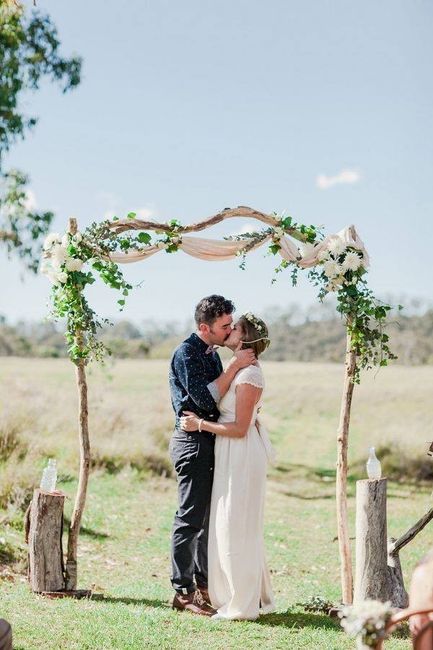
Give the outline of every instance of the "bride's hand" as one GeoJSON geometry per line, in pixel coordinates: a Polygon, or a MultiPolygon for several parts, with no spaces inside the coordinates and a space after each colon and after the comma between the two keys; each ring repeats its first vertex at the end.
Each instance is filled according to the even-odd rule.
{"type": "Polygon", "coordinates": [[[189,432],[198,430],[199,419],[193,412],[185,411],[180,419],[180,426],[183,431],[189,432]]]}

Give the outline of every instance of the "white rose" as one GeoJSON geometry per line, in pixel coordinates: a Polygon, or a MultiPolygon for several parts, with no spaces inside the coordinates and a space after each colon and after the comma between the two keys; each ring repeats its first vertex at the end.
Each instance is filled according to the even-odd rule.
{"type": "Polygon", "coordinates": [[[60,235],[57,233],[49,233],[45,239],[43,246],[44,251],[45,250],[49,250],[53,244],[57,244],[60,243],[60,235]]]}
{"type": "Polygon", "coordinates": [[[61,242],[63,247],[67,248],[69,244],[69,235],[66,233],[65,233],[62,238],[61,242]]]}
{"type": "Polygon", "coordinates": [[[42,273],[44,275],[48,275],[49,272],[51,268],[50,264],[46,261],[43,261],[40,266],[40,273],[42,273]]]}
{"type": "Polygon", "coordinates": [[[324,262],[323,267],[324,272],[327,277],[331,279],[341,274],[341,267],[336,261],[332,260],[328,260],[324,262]]]}
{"type": "Polygon", "coordinates": [[[58,274],[51,270],[47,272],[47,276],[49,279],[53,284],[58,284],[59,282],[57,275],[58,274]]]}
{"type": "Polygon", "coordinates": [[[62,283],[66,283],[68,278],[68,274],[66,272],[62,271],[58,273],[57,274],[57,280],[62,283]]]}
{"type": "Polygon", "coordinates": [[[67,254],[66,249],[64,246],[57,244],[53,249],[51,254],[52,256],[52,260],[57,262],[57,264],[61,264],[65,261],[67,254]]]}
{"type": "Polygon", "coordinates": [[[354,252],[349,251],[346,255],[344,260],[342,264],[343,269],[346,271],[348,270],[355,271],[361,266],[361,260],[358,254],[354,252]]]}
{"type": "Polygon", "coordinates": [[[81,259],[69,257],[67,259],[65,264],[67,271],[81,271],[83,265],[83,261],[81,259]]]}
{"type": "Polygon", "coordinates": [[[276,227],[275,229],[274,227],[274,236],[278,239],[284,236],[285,234],[285,233],[284,229],[280,227],[276,227]]]}
{"type": "Polygon", "coordinates": [[[346,247],[346,245],[340,237],[336,236],[332,237],[328,243],[327,247],[331,254],[338,257],[340,255],[345,251],[346,247]]]}
{"type": "Polygon", "coordinates": [[[57,272],[59,272],[60,271],[63,264],[63,262],[55,258],[52,258],[51,263],[52,261],[52,268],[57,272]]]}

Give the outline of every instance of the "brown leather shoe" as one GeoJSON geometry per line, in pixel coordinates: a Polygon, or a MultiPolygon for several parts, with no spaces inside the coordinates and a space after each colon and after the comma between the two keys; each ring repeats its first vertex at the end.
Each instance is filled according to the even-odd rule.
{"type": "Polygon", "coordinates": [[[209,595],[208,589],[206,587],[202,587],[198,586],[197,588],[200,592],[205,602],[209,604],[210,605],[212,605],[209,595]]]}
{"type": "Polygon", "coordinates": [[[199,590],[197,590],[189,594],[184,594],[176,593],[174,597],[172,605],[173,609],[185,610],[197,615],[206,616],[210,617],[216,614],[216,610],[206,603],[202,595],[199,590]]]}

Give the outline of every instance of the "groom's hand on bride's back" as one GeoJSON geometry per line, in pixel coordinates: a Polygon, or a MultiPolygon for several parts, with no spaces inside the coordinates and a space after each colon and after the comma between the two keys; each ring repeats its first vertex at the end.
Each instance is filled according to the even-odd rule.
{"type": "Polygon", "coordinates": [[[242,350],[242,343],[241,341],[236,349],[235,348],[234,354],[230,362],[234,364],[238,369],[244,368],[254,363],[256,359],[254,353],[252,349],[246,349],[242,350]]]}

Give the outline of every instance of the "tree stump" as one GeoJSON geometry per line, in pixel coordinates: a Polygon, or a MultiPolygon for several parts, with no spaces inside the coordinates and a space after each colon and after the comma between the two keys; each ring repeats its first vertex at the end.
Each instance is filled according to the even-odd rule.
{"type": "Polygon", "coordinates": [[[45,492],[39,489],[35,489],[30,509],[29,546],[29,572],[28,576],[32,591],[37,592],[52,592],[64,590],[65,586],[62,542],[64,495],[45,492]]]}
{"type": "Polygon", "coordinates": [[[355,602],[371,599],[379,600],[383,602],[390,601],[393,606],[401,608],[408,607],[408,596],[404,586],[403,577],[398,553],[391,541],[387,539],[387,479],[383,478],[379,480],[363,480],[357,481],[356,488],[356,567],[355,590],[355,602]]]}

